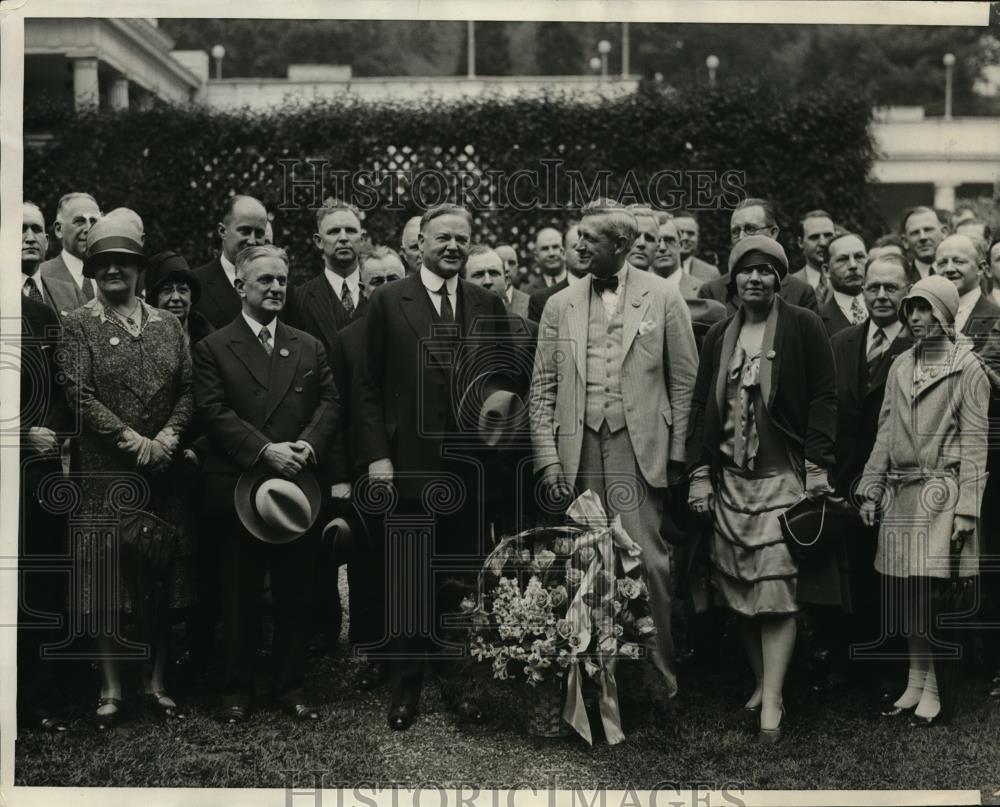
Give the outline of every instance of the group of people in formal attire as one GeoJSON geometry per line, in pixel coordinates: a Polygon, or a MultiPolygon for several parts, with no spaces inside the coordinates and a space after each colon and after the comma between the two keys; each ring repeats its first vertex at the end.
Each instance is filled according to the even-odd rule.
{"type": "MultiPolygon", "coordinates": [[[[645,649],[650,695],[667,701],[678,692],[675,610],[731,613],[754,679],[743,712],[765,743],[778,741],[784,722],[783,690],[803,616],[815,621],[831,653],[831,676],[864,677],[866,656],[882,658],[904,636],[909,673],[880,711],[926,727],[950,718],[955,676],[942,674],[928,612],[941,584],[976,581],[996,530],[990,469],[997,456],[990,415],[1000,390],[1000,245],[977,220],[955,223],[929,207],[906,212],[901,232],[869,244],[819,209],[800,221],[805,266],[792,272],[769,201],[748,197],[732,211],[726,271],[698,257],[697,216],[597,199],[564,232],[548,225],[534,233],[535,276],[524,283],[517,249],[479,243],[469,210],[446,203],[404,222],[398,251],[369,243],[359,211],[333,199],[316,212],[316,274],[293,286],[287,256],[273,241],[266,207],[252,196],[232,195],[221,209],[218,256],[196,269],[174,250],[146,256],[142,217],[126,207],[103,214],[92,195],[75,191],[60,199],[51,232],[60,250],[46,261],[48,233],[40,207],[24,202],[22,261],[20,713],[23,725],[66,731],[55,697],[51,629],[38,613],[62,614],[98,662],[96,726],[108,730],[129,714],[123,672],[136,661],[146,707],[165,720],[183,719],[186,710],[171,693],[171,621],[183,613],[192,663],[215,671],[221,721],[240,724],[268,700],[296,720],[315,721],[322,714],[305,689],[310,645],[320,633],[335,646],[341,629],[338,565],[347,563],[349,641],[359,659],[352,687],[389,690],[388,725],[403,731],[416,720],[425,672],[436,674],[445,705],[464,721],[489,719],[470,674],[462,601],[472,596],[481,563],[500,537],[540,523],[557,523],[574,497],[591,489],[639,547],[656,631],[645,649]],[[783,535],[779,517],[800,501],[845,498],[858,514],[858,526],[809,558],[797,557],[783,535]],[[257,691],[265,582],[273,613],[271,692],[257,691]],[[44,561],[69,557],[71,586],[44,561]]],[[[982,585],[984,609],[997,611],[995,597],[982,585]]]]}

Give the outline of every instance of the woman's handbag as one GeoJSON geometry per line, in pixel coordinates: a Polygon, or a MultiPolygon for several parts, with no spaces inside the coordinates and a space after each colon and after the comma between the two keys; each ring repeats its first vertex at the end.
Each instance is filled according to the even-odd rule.
{"type": "Polygon", "coordinates": [[[836,497],[824,497],[816,500],[803,499],[779,515],[780,527],[790,553],[794,559],[801,561],[822,553],[837,543],[842,536],[863,526],[857,511],[846,500],[836,497]]]}
{"type": "Polygon", "coordinates": [[[137,510],[121,516],[119,522],[119,531],[122,561],[124,565],[131,566],[155,577],[164,575],[175,560],[178,547],[178,530],[170,524],[147,511],[137,510]]]}

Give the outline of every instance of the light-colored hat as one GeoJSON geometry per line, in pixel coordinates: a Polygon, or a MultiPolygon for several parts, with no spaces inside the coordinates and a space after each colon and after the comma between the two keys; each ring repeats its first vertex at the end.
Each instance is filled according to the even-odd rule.
{"type": "Polygon", "coordinates": [[[904,326],[907,322],[907,302],[912,299],[917,298],[923,299],[929,303],[936,319],[946,330],[953,326],[959,307],[959,295],[956,287],[951,281],[939,275],[930,275],[914,284],[902,301],[899,310],[899,317],[904,326]]]}
{"type": "Polygon", "coordinates": [[[761,260],[773,266],[780,280],[784,279],[788,272],[789,265],[785,251],[779,242],[767,236],[759,235],[751,235],[741,240],[735,245],[730,253],[728,261],[728,267],[730,275],[742,263],[753,259],[761,260]]]}
{"type": "Polygon", "coordinates": [[[277,475],[264,465],[256,465],[239,476],[234,493],[234,502],[237,513],[245,528],[264,543],[279,544],[287,543],[300,537],[312,527],[319,515],[321,502],[321,494],[318,482],[311,472],[303,471],[291,479],[277,475]]]}
{"type": "Polygon", "coordinates": [[[114,215],[99,219],[88,232],[86,257],[84,261],[83,272],[85,277],[94,278],[98,257],[110,253],[122,253],[135,256],[141,266],[145,266],[146,260],[144,255],[142,242],[143,236],[141,230],[130,217],[123,215],[114,215]]]}

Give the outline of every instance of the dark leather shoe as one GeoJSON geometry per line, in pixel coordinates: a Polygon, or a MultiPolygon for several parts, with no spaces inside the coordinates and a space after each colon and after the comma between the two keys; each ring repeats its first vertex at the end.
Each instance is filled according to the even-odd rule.
{"type": "Polygon", "coordinates": [[[243,724],[249,719],[249,711],[247,707],[237,705],[223,708],[218,714],[220,722],[228,724],[243,724]]]}
{"type": "Polygon", "coordinates": [[[384,679],[383,669],[380,665],[373,663],[366,663],[359,670],[354,680],[355,687],[362,691],[372,691],[378,688],[384,679]]]}
{"type": "Polygon", "coordinates": [[[34,724],[40,731],[56,734],[69,731],[69,725],[63,720],[57,717],[45,716],[37,719],[34,724]]]}
{"type": "Polygon", "coordinates": [[[121,716],[122,706],[122,702],[121,698],[109,697],[101,697],[98,702],[98,709],[107,706],[115,706],[115,711],[108,713],[95,712],[94,718],[98,731],[106,731],[118,724],[121,716]]]}
{"type": "Polygon", "coordinates": [[[399,731],[407,730],[412,724],[415,718],[416,708],[410,704],[393,704],[389,709],[387,721],[390,728],[399,731]]]}
{"type": "Polygon", "coordinates": [[[145,699],[148,709],[160,718],[164,720],[184,719],[186,716],[171,696],[164,691],[157,691],[155,692],[145,693],[145,699]]]}
{"type": "Polygon", "coordinates": [[[471,698],[462,698],[454,705],[454,714],[461,720],[465,722],[480,724],[487,722],[487,715],[481,704],[478,700],[471,698]]]}
{"type": "Polygon", "coordinates": [[[314,708],[305,704],[297,703],[299,704],[288,704],[283,707],[283,711],[291,717],[298,721],[306,722],[318,720],[320,716],[319,712],[314,708]]]}
{"type": "Polygon", "coordinates": [[[910,719],[910,726],[916,728],[925,729],[935,727],[941,724],[938,715],[932,718],[928,718],[915,715],[910,719]]]}

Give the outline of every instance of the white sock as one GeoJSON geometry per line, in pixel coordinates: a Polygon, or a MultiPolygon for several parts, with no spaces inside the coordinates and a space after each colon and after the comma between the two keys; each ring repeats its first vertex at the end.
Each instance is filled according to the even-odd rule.
{"type": "Polygon", "coordinates": [[[909,670],[907,688],[901,696],[893,704],[896,708],[907,709],[915,707],[921,700],[928,672],[926,668],[914,668],[912,665],[909,670]]]}
{"type": "Polygon", "coordinates": [[[941,705],[939,698],[936,676],[933,666],[928,672],[925,681],[922,695],[915,711],[915,715],[922,718],[933,719],[940,713],[941,705]]]}

